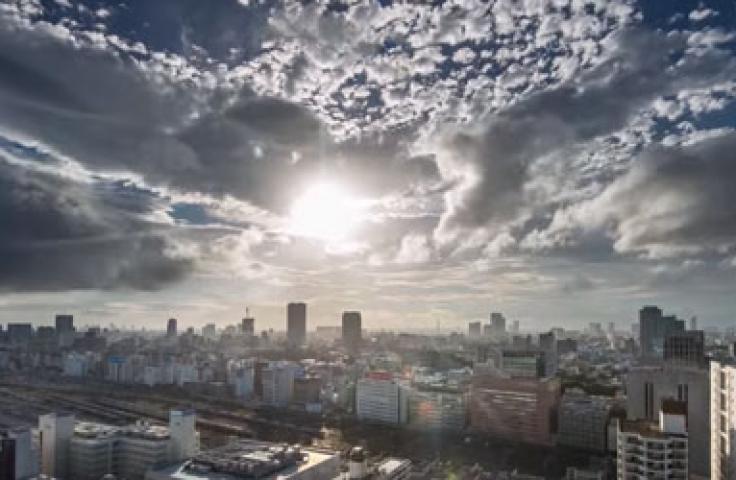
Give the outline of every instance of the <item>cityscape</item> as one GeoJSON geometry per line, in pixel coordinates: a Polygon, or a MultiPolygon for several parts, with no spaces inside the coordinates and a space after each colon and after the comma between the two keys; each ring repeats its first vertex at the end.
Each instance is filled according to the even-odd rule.
{"type": "Polygon", "coordinates": [[[0,0],[0,480],[736,480],[736,1],[721,0],[0,0]]]}
{"type": "Polygon", "coordinates": [[[530,332],[498,311],[490,313],[487,321],[471,321],[464,332],[420,334],[365,330],[360,311],[344,311],[340,325],[309,328],[308,304],[294,301],[285,307],[285,330],[260,330],[253,315],[220,329],[213,324],[181,330],[175,317],[161,322],[160,329],[77,328],[73,314],[57,314],[52,327],[10,322],[4,326],[0,348],[0,422],[3,426],[0,454],[3,478],[120,479],[309,479],[618,479],[649,478],[688,479],[729,478],[733,411],[736,406],[736,328],[698,330],[698,318],[680,319],[656,306],[643,306],[629,325],[591,323],[581,331],[555,327],[546,332],[530,332]]]}

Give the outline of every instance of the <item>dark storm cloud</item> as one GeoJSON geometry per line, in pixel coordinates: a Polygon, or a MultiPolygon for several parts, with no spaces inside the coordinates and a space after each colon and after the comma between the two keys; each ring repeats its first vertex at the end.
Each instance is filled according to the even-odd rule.
{"type": "Polygon", "coordinates": [[[643,253],[653,257],[665,257],[678,254],[693,255],[709,252],[724,255],[736,248],[736,205],[733,200],[734,180],[736,176],[736,133],[729,132],[686,145],[669,147],[655,146],[646,150],[627,173],[615,181],[599,197],[557,215],[551,229],[563,230],[576,225],[580,228],[595,226],[607,229],[618,252],[643,253]]]}
{"type": "MultiPolygon", "coordinates": [[[[535,200],[525,188],[535,175],[542,179],[546,174],[554,184],[555,169],[569,161],[589,142],[604,135],[613,134],[626,126],[656,98],[673,93],[683,88],[697,88],[727,79],[734,66],[733,59],[721,52],[709,51],[700,56],[684,57],[673,67],[672,58],[682,55],[686,38],[678,34],[666,35],[629,28],[617,36],[617,47],[609,58],[574,81],[521,98],[515,105],[480,122],[480,129],[458,132],[444,139],[443,149],[446,176],[470,167],[476,179],[461,187],[458,195],[453,196],[439,229],[440,234],[463,228],[488,228],[496,232],[506,224],[532,214],[535,200]]],[[[565,176],[573,174],[562,169],[565,176]]]]}
{"type": "Polygon", "coordinates": [[[43,291],[78,289],[108,289],[124,287],[136,289],[153,290],[180,279],[193,268],[193,260],[177,252],[165,232],[166,226],[144,218],[157,208],[155,198],[149,193],[115,182],[80,183],[70,179],[8,163],[0,159],[0,286],[0,290],[43,291]]]}

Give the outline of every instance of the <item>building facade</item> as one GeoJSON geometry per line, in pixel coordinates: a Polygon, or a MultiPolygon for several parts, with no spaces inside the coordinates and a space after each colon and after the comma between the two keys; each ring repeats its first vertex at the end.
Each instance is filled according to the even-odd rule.
{"type": "Polygon", "coordinates": [[[710,384],[711,388],[710,403],[710,418],[712,419],[710,437],[710,457],[711,479],[716,480],[731,480],[736,479],[736,363],[732,361],[710,361],[710,384]]]}
{"type": "Polygon", "coordinates": [[[612,403],[608,398],[588,395],[579,390],[568,390],[562,397],[558,412],[558,435],[557,440],[558,444],[578,449],[587,450],[603,453],[607,450],[607,433],[612,403]]]}
{"type": "Polygon", "coordinates": [[[408,401],[406,388],[393,378],[393,375],[387,372],[370,372],[366,377],[358,380],[356,388],[356,414],[359,420],[396,425],[406,423],[408,416],[408,401]]]}
{"type": "Polygon", "coordinates": [[[359,350],[362,340],[362,320],[360,312],[354,311],[347,311],[342,313],[342,339],[344,347],[350,352],[356,352],[359,350]]]}
{"type": "Polygon", "coordinates": [[[287,306],[287,338],[290,345],[297,346],[303,345],[306,340],[306,304],[300,302],[298,303],[289,303],[287,306]]]}
{"type": "Polygon", "coordinates": [[[553,425],[555,421],[555,411],[560,398],[560,383],[557,379],[506,378],[490,374],[475,375],[471,382],[469,415],[471,427],[474,431],[505,439],[539,445],[553,445],[553,425]]]}

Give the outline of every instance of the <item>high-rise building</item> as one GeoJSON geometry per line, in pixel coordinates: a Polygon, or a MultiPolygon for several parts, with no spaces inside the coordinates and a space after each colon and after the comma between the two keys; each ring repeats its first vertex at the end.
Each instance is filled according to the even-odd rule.
{"type": "Polygon", "coordinates": [[[475,431],[502,439],[540,445],[553,446],[552,428],[553,420],[560,395],[560,384],[557,379],[507,378],[489,374],[474,375],[471,383],[469,416],[471,428],[475,431]]]}
{"type": "Polygon", "coordinates": [[[196,429],[196,413],[190,409],[184,409],[182,410],[170,410],[169,415],[170,457],[170,461],[178,461],[190,458],[197,454],[199,450],[199,435],[196,429]]]}
{"type": "Polygon", "coordinates": [[[710,420],[712,418],[710,436],[710,478],[717,480],[736,480],[736,362],[732,359],[722,361],[710,361],[710,383],[711,387],[710,404],[710,420]]]}
{"type": "Polygon", "coordinates": [[[26,343],[30,341],[33,335],[33,326],[29,323],[7,323],[7,336],[8,340],[12,343],[26,343]]]}
{"type": "Polygon", "coordinates": [[[686,329],[684,320],[680,320],[673,316],[663,316],[662,310],[655,306],[644,306],[639,313],[640,337],[640,346],[641,356],[647,358],[662,358],[664,351],[664,340],[669,333],[682,332],[686,329]]]}
{"type": "Polygon", "coordinates": [[[698,330],[698,325],[697,318],[696,316],[692,316],[690,320],[690,330],[698,330]]]}
{"type": "Polygon", "coordinates": [[[607,448],[607,439],[608,425],[612,403],[610,398],[586,395],[582,390],[568,389],[562,397],[558,412],[558,435],[557,440],[558,444],[579,449],[605,453],[607,448]]]}
{"type": "Polygon", "coordinates": [[[290,345],[299,346],[304,344],[306,340],[306,304],[301,302],[296,303],[289,303],[287,307],[287,338],[290,345]]]}
{"type": "Polygon", "coordinates": [[[359,349],[362,341],[362,321],[360,312],[356,311],[345,311],[342,315],[342,336],[343,344],[348,351],[355,352],[359,349]]]}
{"type": "Polygon", "coordinates": [[[166,333],[168,337],[176,337],[177,333],[177,320],[174,318],[170,318],[167,323],[167,328],[166,333]]]}
{"type": "Polygon", "coordinates": [[[704,365],[706,360],[705,353],[705,346],[704,331],[691,330],[690,331],[676,332],[670,333],[666,335],[664,343],[664,360],[668,362],[691,364],[700,365],[704,365]]]}
{"type": "Polygon", "coordinates": [[[482,334],[481,326],[481,322],[471,322],[469,323],[468,332],[468,336],[472,339],[480,337],[482,334]]]}
{"type": "Polygon", "coordinates": [[[252,317],[246,317],[242,319],[241,330],[244,335],[251,336],[255,336],[255,319],[252,317]]]}
{"type": "Polygon", "coordinates": [[[202,329],[202,337],[207,340],[211,340],[214,341],[217,337],[216,329],[216,325],[214,323],[210,323],[205,325],[202,329]]]}
{"type": "Polygon", "coordinates": [[[502,335],[506,333],[506,320],[502,313],[496,312],[492,312],[490,315],[490,320],[491,330],[494,335],[502,335]]]}
{"type": "Polygon", "coordinates": [[[262,400],[267,405],[283,407],[288,405],[291,401],[293,396],[293,383],[299,369],[297,365],[287,362],[271,362],[269,365],[261,370],[262,400]]]}
{"type": "Polygon", "coordinates": [[[687,406],[683,403],[673,400],[665,400],[660,408],[658,422],[647,420],[619,420],[617,439],[617,476],[618,480],[639,479],[661,479],[684,480],[689,479],[688,451],[693,442],[688,436],[687,406]]]}
{"type": "Polygon", "coordinates": [[[57,334],[61,334],[74,331],[74,326],[73,315],[57,314],[55,317],[55,326],[57,334]]]}
{"type": "Polygon", "coordinates": [[[41,473],[51,477],[57,477],[63,479],[68,478],[69,454],[69,445],[74,432],[75,420],[73,415],[67,414],[50,413],[39,417],[39,428],[41,455],[41,473]]]}
{"type": "Polygon", "coordinates": [[[359,420],[396,425],[406,423],[408,416],[408,400],[407,389],[394,379],[392,374],[388,372],[369,372],[365,377],[358,380],[356,388],[356,413],[359,420]]]}
{"type": "Polygon", "coordinates": [[[544,376],[552,376],[556,375],[558,366],[558,354],[556,337],[554,333],[551,331],[547,333],[543,333],[539,335],[539,346],[544,355],[545,365],[545,369],[544,376]]]}
{"type": "Polygon", "coordinates": [[[627,374],[625,380],[627,418],[655,421],[663,402],[670,399],[685,402],[689,423],[688,434],[690,441],[689,456],[689,474],[705,479],[710,478],[710,407],[711,403],[710,372],[707,368],[696,366],[665,363],[657,366],[645,366],[633,367],[627,374]]]}

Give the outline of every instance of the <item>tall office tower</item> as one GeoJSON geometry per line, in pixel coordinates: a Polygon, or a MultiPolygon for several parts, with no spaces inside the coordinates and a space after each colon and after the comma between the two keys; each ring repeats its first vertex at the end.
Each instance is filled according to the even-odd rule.
{"type": "Polygon", "coordinates": [[[62,414],[52,413],[39,417],[39,428],[41,451],[41,473],[53,477],[64,479],[68,478],[68,470],[69,448],[70,440],[74,432],[75,420],[74,416],[69,414],[62,414]]]}
{"type": "Polygon", "coordinates": [[[61,334],[74,331],[73,319],[73,315],[57,314],[55,317],[55,326],[57,334],[61,334]]]}
{"type": "Polygon", "coordinates": [[[692,316],[690,320],[690,330],[697,330],[698,328],[697,316],[692,316]]]}
{"type": "Polygon", "coordinates": [[[681,332],[685,330],[685,324],[684,320],[680,320],[673,316],[663,316],[662,310],[655,306],[644,306],[639,313],[640,337],[640,346],[641,356],[647,358],[662,358],[664,349],[664,340],[667,335],[671,333],[681,332]]]}
{"type": "Polygon", "coordinates": [[[166,335],[169,337],[176,337],[177,335],[177,320],[174,318],[170,318],[167,323],[166,335]]]}
{"type": "Polygon", "coordinates": [[[608,426],[612,404],[611,399],[599,396],[591,396],[578,389],[567,389],[562,398],[558,412],[558,434],[557,443],[563,445],[584,450],[590,450],[602,453],[607,452],[607,442],[608,426]]]}
{"type": "Polygon", "coordinates": [[[608,335],[613,336],[615,335],[615,323],[613,322],[609,322],[607,331],[608,335]]]}
{"type": "Polygon", "coordinates": [[[266,405],[284,407],[290,403],[293,397],[293,383],[299,368],[297,365],[287,362],[271,362],[269,365],[261,370],[261,377],[262,399],[266,405]]]}
{"type": "Polygon", "coordinates": [[[555,411],[560,395],[560,382],[556,379],[508,378],[487,374],[476,374],[471,381],[469,417],[471,430],[507,440],[546,446],[553,446],[552,428],[555,411]]]}
{"type": "Polygon", "coordinates": [[[392,373],[375,371],[368,373],[365,377],[358,380],[356,388],[356,413],[359,420],[396,425],[406,423],[408,416],[408,397],[406,388],[393,378],[392,373]]]}
{"type": "Polygon", "coordinates": [[[287,307],[287,337],[289,344],[296,346],[303,345],[306,340],[306,304],[301,302],[297,303],[289,303],[287,307]]]}
{"type": "Polygon", "coordinates": [[[362,321],[360,312],[356,311],[345,311],[342,315],[342,336],[343,344],[348,351],[355,352],[359,349],[362,341],[362,321]]]}
{"type": "Polygon", "coordinates": [[[506,320],[502,313],[496,312],[492,312],[490,315],[490,320],[491,330],[494,335],[502,335],[506,333],[506,320]]]}
{"type": "Polygon", "coordinates": [[[199,451],[199,435],[196,429],[196,413],[190,409],[185,409],[181,410],[170,410],[169,415],[170,455],[170,461],[180,461],[195,456],[199,451]]]}
{"type": "Polygon", "coordinates": [[[710,417],[712,421],[710,436],[710,458],[711,478],[715,480],[736,480],[736,361],[732,359],[721,361],[710,361],[710,383],[711,387],[710,406],[710,417]]]}
{"type": "Polygon", "coordinates": [[[553,376],[557,374],[558,360],[557,342],[555,334],[551,331],[547,333],[543,333],[539,335],[539,343],[540,349],[544,353],[545,363],[545,376],[553,376]]]}
{"type": "Polygon", "coordinates": [[[468,328],[468,335],[471,339],[480,337],[482,334],[481,326],[481,322],[470,322],[468,328]]]}
{"type": "Polygon", "coordinates": [[[255,319],[252,317],[246,317],[242,319],[241,330],[242,334],[249,336],[255,336],[255,319]]]}
{"type": "Polygon", "coordinates": [[[14,343],[26,343],[30,341],[33,335],[33,326],[29,323],[7,323],[7,338],[9,342],[14,343]]]}
{"type": "Polygon", "coordinates": [[[691,330],[689,331],[669,333],[665,338],[664,345],[664,360],[669,362],[700,365],[704,365],[706,361],[704,347],[704,331],[691,330]]]}
{"type": "Polygon", "coordinates": [[[646,420],[623,420],[619,422],[617,437],[617,476],[618,480],[639,479],[660,479],[685,480],[689,478],[688,452],[694,441],[688,435],[688,425],[692,425],[692,421],[688,423],[685,403],[672,400],[667,400],[662,403],[657,423],[646,420]]]}
{"type": "Polygon", "coordinates": [[[686,402],[689,423],[688,434],[690,440],[689,455],[689,468],[691,475],[705,479],[710,478],[710,428],[711,424],[710,409],[711,401],[710,370],[702,366],[675,364],[667,362],[661,365],[633,367],[626,376],[625,382],[627,418],[655,421],[664,401],[670,399],[686,402]]]}

